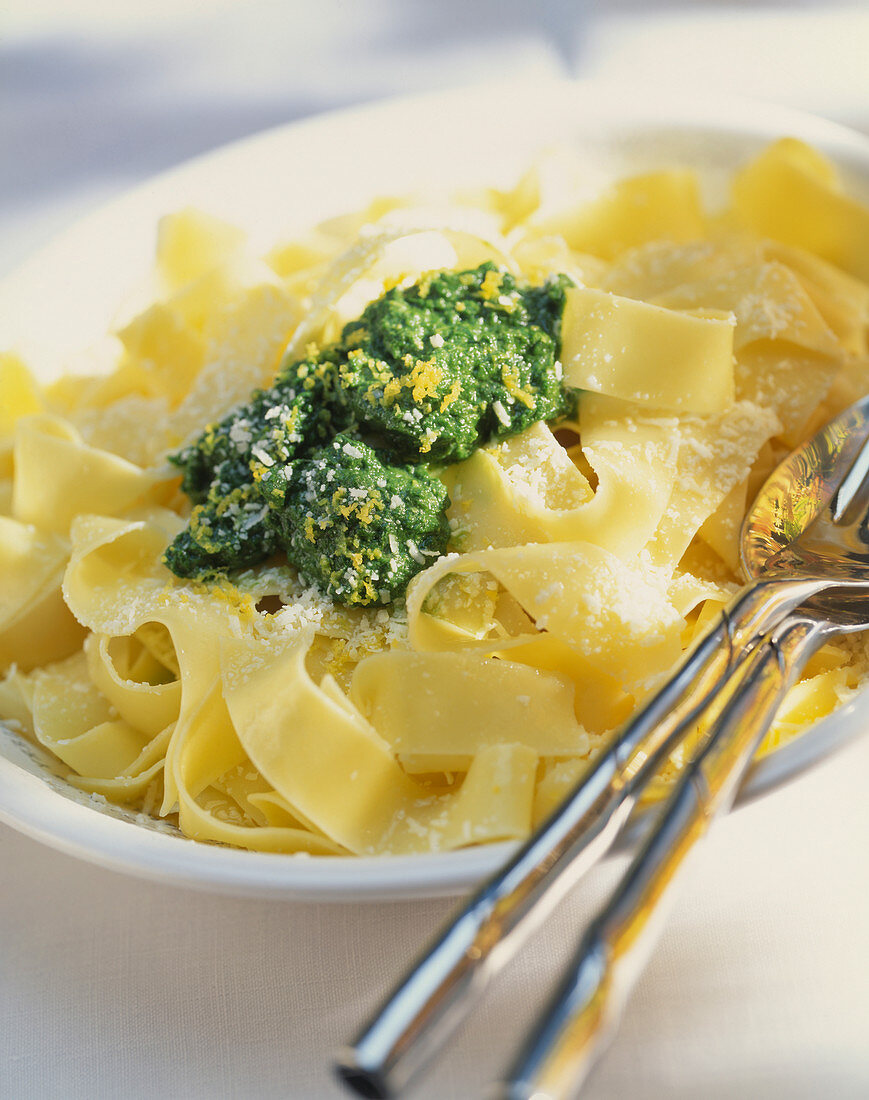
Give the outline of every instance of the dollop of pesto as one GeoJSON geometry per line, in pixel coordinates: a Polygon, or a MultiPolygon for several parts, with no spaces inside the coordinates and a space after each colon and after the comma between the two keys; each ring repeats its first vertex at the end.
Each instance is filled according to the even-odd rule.
{"type": "Polygon", "coordinates": [[[286,462],[306,448],[327,440],[352,421],[344,391],[339,386],[337,349],[331,348],[321,352],[313,351],[304,359],[282,365],[271,388],[254,392],[248,402],[234,410],[222,420],[209,426],[195,441],[168,459],[183,471],[181,488],[195,503],[204,501],[216,479],[233,487],[249,484],[257,471],[262,472],[277,463],[286,462]]]}
{"type": "MultiPolygon", "coordinates": [[[[181,577],[199,578],[259,563],[278,550],[277,533],[269,519],[269,508],[256,491],[250,474],[241,485],[231,477],[224,480],[225,463],[218,468],[204,501],[196,504],[191,512],[186,529],[179,533],[166,550],[163,560],[173,573],[181,577]]],[[[236,473],[237,467],[231,465],[232,474],[236,473]]]]}
{"type": "Polygon", "coordinates": [[[342,338],[347,360],[338,369],[351,408],[363,428],[380,434],[386,446],[402,461],[451,463],[469,457],[483,442],[517,433],[536,421],[556,419],[565,413],[569,401],[562,386],[558,350],[565,289],[571,282],[563,276],[540,287],[520,287],[514,277],[489,263],[469,272],[440,272],[407,288],[396,287],[366,308],[359,320],[344,327],[342,338]]]}
{"type": "Polygon", "coordinates": [[[339,434],[328,444],[268,475],[266,487],[271,501],[283,500],[274,510],[281,545],[302,574],[335,601],[344,604],[386,603],[403,594],[413,576],[445,552],[451,531],[444,511],[449,503],[445,486],[423,466],[397,465],[383,460],[373,448],[349,434],[339,434]]]}
{"type": "Polygon", "coordinates": [[[385,603],[402,595],[411,578],[446,550],[449,537],[447,492],[432,468],[465,459],[486,442],[516,434],[536,421],[562,418],[572,407],[576,395],[562,386],[558,354],[567,276],[558,276],[542,286],[525,286],[489,262],[471,271],[434,273],[407,287],[396,287],[366,308],[359,319],[346,325],[338,342],[323,348],[310,347],[303,358],[282,363],[274,381],[169,459],[182,470],[182,488],[195,504],[187,527],[168,548],[163,560],[176,575],[200,579],[255,564],[282,548],[302,577],[341,604],[385,603]]]}

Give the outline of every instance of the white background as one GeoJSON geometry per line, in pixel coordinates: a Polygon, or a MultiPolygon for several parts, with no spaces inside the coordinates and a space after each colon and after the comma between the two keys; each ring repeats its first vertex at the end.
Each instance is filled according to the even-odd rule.
{"type": "MultiPolygon", "coordinates": [[[[10,0],[0,12],[0,275],[73,219],[154,172],[242,135],[334,107],[399,93],[498,77],[564,74],[630,79],[631,84],[735,92],[807,108],[869,132],[869,9],[866,4],[738,4],[473,0],[199,1],[10,0]]],[[[327,1070],[329,1051],[345,1039],[454,905],[447,900],[355,907],[232,900],[146,884],[75,862],[3,828],[0,839],[0,1098],[198,1097],[339,1099],[327,1070]]],[[[616,1045],[588,1087],[588,1098],[861,1098],[869,1096],[869,738],[862,738],[795,783],[725,820],[690,866],[661,944],[636,993],[616,1045]]],[[[597,870],[494,989],[455,1045],[414,1096],[436,1100],[472,1100],[500,1067],[622,863],[616,859],[597,870]]]]}

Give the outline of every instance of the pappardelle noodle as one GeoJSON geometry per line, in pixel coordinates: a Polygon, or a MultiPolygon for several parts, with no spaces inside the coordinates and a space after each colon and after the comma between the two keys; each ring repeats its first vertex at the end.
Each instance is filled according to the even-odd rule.
{"type": "MultiPolygon", "coordinates": [[[[542,159],[510,190],[477,190],[442,200],[384,197],[255,257],[239,229],[193,209],[167,215],[159,225],[154,299],[114,332],[114,369],[39,383],[13,350],[0,359],[0,720],[44,750],[73,788],[175,824],[187,837],[257,850],[332,855],[430,852],[525,836],[571,787],[601,744],[714,618],[739,585],[738,528],[756,490],[782,455],[869,387],[869,211],[843,190],[833,165],[806,144],[783,138],[734,173],[725,210],[709,211],[694,172],[672,167],[613,182],[590,199],[565,201],[571,171],[582,186],[582,165],[542,159]]],[[[835,708],[866,679],[867,655],[859,637],[828,644],[812,659],[762,746],[767,752],[835,708]]],[[[680,748],[661,774],[665,784],[683,762],[680,748]]]]}

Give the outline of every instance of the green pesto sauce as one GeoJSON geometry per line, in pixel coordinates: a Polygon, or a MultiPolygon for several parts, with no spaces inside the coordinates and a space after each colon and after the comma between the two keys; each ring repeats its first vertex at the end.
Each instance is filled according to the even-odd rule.
{"type": "Polygon", "coordinates": [[[338,386],[337,349],[329,348],[301,360],[282,365],[271,388],[254,393],[249,401],[215,424],[209,425],[196,441],[168,458],[183,471],[181,488],[196,503],[204,501],[220,469],[220,481],[234,486],[250,485],[257,472],[261,473],[275,464],[286,462],[306,449],[326,441],[351,422],[345,394],[338,386]]]}
{"type": "Polygon", "coordinates": [[[536,421],[557,419],[568,409],[557,360],[565,288],[570,281],[563,277],[540,287],[520,288],[513,276],[487,264],[463,273],[441,272],[408,288],[395,288],[366,308],[360,319],[345,326],[341,339],[348,356],[338,372],[360,426],[381,435],[384,445],[403,461],[450,463],[467,458],[486,441],[515,434],[536,421]]]}
{"type": "Polygon", "coordinates": [[[268,478],[270,499],[284,501],[274,509],[281,545],[302,574],[338,603],[386,603],[403,594],[412,576],[446,551],[450,530],[445,511],[449,502],[445,486],[423,466],[397,465],[384,461],[371,446],[348,434],[339,434],[328,444],[315,450],[307,457],[276,469],[268,478]]]}
{"type": "Polygon", "coordinates": [[[263,560],[278,550],[277,533],[269,518],[269,507],[255,490],[253,480],[248,470],[246,478],[239,477],[240,463],[225,462],[218,466],[205,498],[194,506],[186,527],[165,550],[164,561],[177,576],[196,578],[232,569],[243,568],[263,560]]]}
{"type": "Polygon", "coordinates": [[[406,288],[398,286],[367,307],[359,319],[346,325],[338,342],[282,365],[271,388],[260,391],[170,459],[183,471],[182,488],[195,504],[187,527],[167,549],[164,561],[180,577],[204,578],[254,564],[282,549],[303,578],[341,604],[384,604],[402,595],[412,577],[447,549],[447,491],[429,468],[463,460],[488,441],[516,434],[537,421],[559,419],[571,410],[576,395],[562,386],[558,357],[565,290],[571,281],[562,275],[539,287],[521,286],[513,276],[488,263],[472,271],[435,273],[406,288]]]}

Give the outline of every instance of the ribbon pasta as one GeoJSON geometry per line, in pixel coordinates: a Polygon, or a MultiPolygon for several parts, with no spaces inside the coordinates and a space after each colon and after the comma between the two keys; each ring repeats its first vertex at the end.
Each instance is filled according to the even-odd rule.
{"type": "MultiPolygon", "coordinates": [[[[465,194],[447,209],[387,198],[254,258],[237,228],[190,209],[164,218],[158,234],[156,300],[119,328],[117,369],[110,375],[67,377],[41,388],[15,355],[0,355],[0,716],[4,722],[45,749],[73,787],[169,820],[191,838],[255,850],[328,856],[436,851],[524,836],[570,789],[598,747],[718,612],[738,584],[738,531],[746,505],[780,454],[868,387],[867,210],[842,192],[834,167],[815,151],[788,138],[737,172],[728,209],[710,216],[694,173],[677,168],[620,181],[582,204],[573,200],[562,158],[531,167],[514,190],[465,194]],[[474,266],[487,258],[535,282],[561,271],[571,276],[560,339],[565,382],[581,391],[574,420],[551,427],[541,422],[438,473],[449,492],[450,550],[413,579],[405,600],[385,608],[334,607],[278,560],[209,585],[175,578],[160,561],[190,507],[164,456],[269,381],[284,351],[331,338],[384,290],[433,268],[474,266]]],[[[858,639],[825,646],[791,693],[763,748],[770,750],[837,706],[866,677],[867,657],[858,639]]],[[[665,778],[682,762],[679,749],[665,769],[665,778]]]]}

